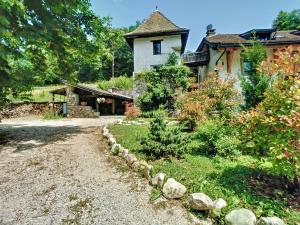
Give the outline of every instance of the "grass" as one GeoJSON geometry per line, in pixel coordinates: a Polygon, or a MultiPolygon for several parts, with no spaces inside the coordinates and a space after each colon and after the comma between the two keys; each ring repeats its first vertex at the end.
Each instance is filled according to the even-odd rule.
{"type": "MultiPolygon", "coordinates": [[[[10,99],[10,100],[15,103],[18,102],[30,101],[28,102],[52,102],[52,93],[50,93],[51,91],[64,87],[61,85],[50,85],[52,86],[39,87],[35,87],[31,92],[25,93],[27,97],[25,99],[21,98],[15,98],[11,96],[10,99]]],[[[55,97],[55,101],[64,101],[64,98],[65,97],[56,95],[55,97]]]]}
{"type": "Polygon", "coordinates": [[[54,111],[49,110],[45,110],[43,113],[43,119],[46,120],[56,120],[65,118],[62,116],[64,115],[60,115],[58,114],[52,112],[54,111]]]}
{"type": "MultiPolygon", "coordinates": [[[[285,219],[290,224],[296,224],[300,219],[300,213],[287,207],[289,201],[283,196],[277,195],[275,190],[269,187],[274,193],[274,196],[266,196],[261,190],[262,187],[251,185],[251,179],[264,172],[262,169],[257,167],[259,160],[250,156],[240,156],[234,159],[217,158],[200,155],[199,153],[195,152],[187,155],[181,160],[173,159],[152,161],[151,163],[154,167],[155,173],[162,171],[167,174],[167,177],[172,177],[184,184],[187,188],[189,193],[199,192],[203,192],[210,196],[212,199],[223,198],[227,201],[228,205],[222,213],[221,218],[227,213],[234,208],[243,207],[253,210],[258,217],[263,216],[277,216],[285,219]]],[[[147,126],[136,126],[116,125],[109,128],[114,135],[119,143],[141,158],[146,158],[138,150],[140,146],[139,140],[143,136],[147,134],[148,130],[147,126]]],[[[150,196],[153,199],[157,198],[157,191],[150,196]]],[[[220,220],[219,224],[222,224],[222,220],[220,220]]]]}

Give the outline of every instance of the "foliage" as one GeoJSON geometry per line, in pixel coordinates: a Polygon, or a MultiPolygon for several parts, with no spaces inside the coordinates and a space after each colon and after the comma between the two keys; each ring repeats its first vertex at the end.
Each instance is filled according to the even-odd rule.
{"type": "Polygon", "coordinates": [[[141,112],[139,108],[133,105],[132,106],[131,105],[125,113],[126,119],[131,120],[132,120],[140,116],[141,114],[141,112]]]}
{"type": "Polygon", "coordinates": [[[239,121],[243,129],[244,139],[247,141],[245,147],[254,154],[267,156],[274,166],[274,172],[281,175],[296,178],[295,182],[299,184],[296,177],[300,175],[300,112],[300,78],[295,69],[295,65],[300,64],[300,59],[299,55],[292,55],[292,50],[279,53],[279,59],[272,63],[266,61],[262,65],[261,70],[267,73],[271,76],[273,81],[270,88],[266,91],[264,100],[255,108],[246,113],[242,114],[239,121]]]}
{"type": "Polygon", "coordinates": [[[216,120],[207,120],[201,124],[197,130],[196,136],[201,142],[201,147],[200,151],[206,154],[211,155],[217,155],[225,157],[231,157],[240,154],[239,147],[240,142],[237,132],[234,127],[232,127],[225,125],[224,121],[216,120]]]}
{"type": "Polygon", "coordinates": [[[168,116],[168,112],[164,109],[163,108],[159,108],[159,109],[151,111],[142,112],[141,117],[146,118],[153,118],[159,115],[166,117],[168,116]]]}
{"type": "Polygon", "coordinates": [[[161,106],[164,106],[168,109],[173,109],[174,104],[174,100],[176,93],[182,90],[186,90],[188,86],[188,76],[190,72],[188,67],[182,66],[168,66],[166,65],[161,67],[156,70],[153,69],[144,71],[138,74],[137,77],[138,80],[142,80],[146,83],[147,89],[144,93],[140,95],[137,101],[143,112],[144,111],[151,111],[157,109],[161,106]]]}
{"type": "Polygon", "coordinates": [[[134,26],[130,26],[129,28],[123,27],[125,28],[114,28],[110,27],[107,33],[104,37],[104,43],[106,47],[105,55],[104,53],[101,57],[102,64],[100,70],[101,77],[100,78],[104,79],[108,79],[117,75],[122,74],[127,76],[131,76],[133,72],[133,53],[129,46],[124,37],[125,34],[135,29],[138,23],[134,26]]]}
{"type": "Polygon", "coordinates": [[[273,28],[279,30],[293,30],[300,29],[300,9],[295,9],[297,10],[293,10],[290,12],[280,11],[276,18],[273,22],[273,28]]]}
{"type": "Polygon", "coordinates": [[[252,47],[245,47],[242,56],[244,63],[244,70],[243,75],[240,76],[242,90],[244,97],[245,102],[244,106],[245,110],[255,106],[262,101],[264,97],[264,93],[268,87],[269,81],[269,77],[265,74],[256,70],[260,65],[266,58],[266,51],[264,47],[260,44],[254,40],[252,47]]]}
{"type": "MultiPolygon", "coordinates": [[[[264,167],[258,165],[259,160],[251,156],[238,155],[233,160],[229,158],[213,157],[191,153],[185,155],[184,159],[156,160],[150,162],[154,167],[154,174],[162,171],[167,174],[167,177],[172,177],[185,185],[189,193],[202,192],[210,196],[212,199],[223,198],[227,201],[228,205],[222,212],[221,218],[217,222],[221,224],[223,216],[234,208],[244,207],[253,210],[258,217],[263,216],[277,216],[283,218],[290,225],[294,224],[300,220],[300,213],[294,208],[290,206],[291,202],[288,197],[290,195],[278,187],[279,183],[275,189],[275,185],[279,181],[275,176],[269,181],[265,182],[253,183],[255,176],[263,177],[265,173],[264,167]]],[[[137,150],[141,147],[140,139],[148,135],[149,131],[148,126],[136,126],[116,125],[109,128],[118,141],[123,146],[136,154],[140,158],[146,157],[137,150]]]]}
{"type": "Polygon", "coordinates": [[[52,110],[45,110],[43,113],[43,119],[47,120],[51,120],[62,119],[63,117],[63,116],[53,112],[52,110]]]}
{"type": "Polygon", "coordinates": [[[173,52],[169,54],[169,56],[168,60],[166,64],[168,66],[174,66],[178,64],[179,57],[177,56],[175,52],[173,52]]]}
{"type": "Polygon", "coordinates": [[[79,70],[83,64],[97,63],[98,58],[93,55],[100,50],[95,43],[95,39],[101,39],[104,29],[107,25],[107,18],[98,18],[90,9],[90,4],[88,0],[68,0],[63,2],[50,0],[40,1],[23,1],[15,0],[9,1],[5,0],[0,2],[0,13],[1,17],[0,22],[0,47],[1,51],[0,58],[0,80],[1,84],[0,91],[0,106],[8,101],[7,96],[12,95],[16,97],[21,93],[30,90],[34,84],[43,84],[47,81],[52,81],[55,79],[66,79],[70,81],[75,81],[79,70]]]}
{"type": "Polygon", "coordinates": [[[190,130],[194,130],[198,122],[204,121],[205,120],[216,115],[222,118],[230,118],[236,109],[239,104],[239,98],[238,93],[234,87],[235,80],[229,77],[225,79],[220,78],[217,74],[209,74],[206,80],[200,84],[199,90],[194,91],[185,93],[182,97],[179,98],[177,104],[180,111],[178,119],[188,126],[190,130]]]}
{"type": "Polygon", "coordinates": [[[150,126],[149,132],[148,136],[141,140],[141,151],[146,155],[152,158],[171,157],[169,156],[182,157],[187,151],[187,144],[189,140],[188,136],[183,134],[179,127],[167,127],[166,123],[163,117],[159,115],[155,117],[153,121],[151,121],[150,126]]]}
{"type": "Polygon", "coordinates": [[[123,76],[118,76],[120,77],[112,78],[108,81],[107,80],[103,80],[98,82],[98,86],[100,89],[107,90],[112,88],[116,88],[126,90],[132,90],[133,86],[133,80],[134,79],[123,76]]]}

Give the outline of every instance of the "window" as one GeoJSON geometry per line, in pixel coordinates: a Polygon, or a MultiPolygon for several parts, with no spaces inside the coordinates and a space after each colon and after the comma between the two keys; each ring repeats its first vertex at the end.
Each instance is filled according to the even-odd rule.
{"type": "Polygon", "coordinates": [[[153,41],[153,55],[160,55],[161,53],[161,40],[156,40],[158,41],[153,41]]]}

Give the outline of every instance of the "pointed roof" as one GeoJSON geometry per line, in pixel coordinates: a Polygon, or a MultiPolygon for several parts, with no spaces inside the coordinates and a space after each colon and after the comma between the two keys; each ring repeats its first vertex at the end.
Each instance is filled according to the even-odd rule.
{"type": "Polygon", "coordinates": [[[147,19],[139,26],[133,31],[125,35],[126,37],[131,36],[137,36],[141,35],[158,33],[167,32],[180,32],[187,31],[187,29],[181,28],[176,25],[158,10],[157,10],[152,13],[148,19],[147,19]]]}
{"type": "Polygon", "coordinates": [[[126,34],[125,37],[128,43],[132,48],[133,44],[133,39],[143,37],[152,37],[157,36],[172,35],[181,34],[182,40],[182,52],[184,51],[186,44],[189,32],[189,30],[184,28],[181,28],[176,25],[170,20],[162,13],[157,10],[152,13],[148,19],[147,19],[133,31],[129,33],[126,34]]]}

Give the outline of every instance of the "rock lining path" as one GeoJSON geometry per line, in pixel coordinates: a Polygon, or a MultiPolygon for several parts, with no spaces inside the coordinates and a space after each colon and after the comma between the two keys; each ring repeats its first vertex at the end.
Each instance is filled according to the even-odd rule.
{"type": "Polygon", "coordinates": [[[111,123],[116,120],[116,117],[105,117],[100,119],[67,119],[51,121],[44,121],[39,119],[29,120],[20,119],[14,120],[5,120],[0,126],[0,224],[26,224],[30,225],[41,224],[90,224],[113,225],[158,225],[163,224],[182,225],[189,224],[185,211],[179,206],[168,207],[168,209],[160,209],[149,203],[150,187],[141,179],[133,176],[128,173],[120,173],[114,164],[110,163],[104,150],[105,146],[100,140],[100,126],[111,123]]]}

